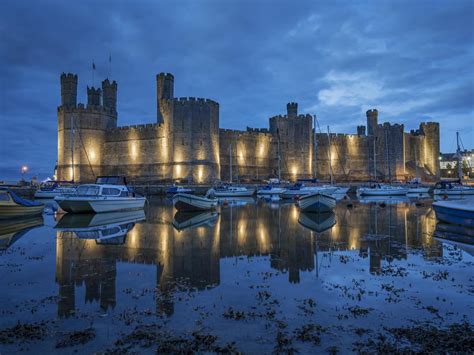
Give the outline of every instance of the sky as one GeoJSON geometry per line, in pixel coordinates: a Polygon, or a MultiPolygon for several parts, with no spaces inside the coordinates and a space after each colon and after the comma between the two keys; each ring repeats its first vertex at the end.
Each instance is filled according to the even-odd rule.
{"type": "Polygon", "coordinates": [[[78,102],[86,102],[86,87],[109,77],[118,82],[118,103],[119,125],[139,124],[156,122],[156,73],[171,72],[175,77],[175,97],[209,97],[220,103],[220,127],[225,128],[268,127],[268,117],[285,113],[287,102],[299,102],[299,113],[316,114],[320,125],[338,133],[355,133],[357,125],[366,124],[365,111],[371,107],[379,110],[379,123],[388,121],[405,125],[405,130],[417,129],[420,122],[437,121],[441,125],[441,152],[455,151],[455,132],[459,131],[466,150],[474,147],[474,1],[276,1],[241,0],[189,1],[20,1],[1,0],[0,9],[0,179],[19,179],[21,165],[29,166],[29,175],[51,176],[57,156],[57,107],[60,103],[59,76],[64,71],[79,75],[78,102]],[[94,76],[91,69],[93,61],[97,67],[94,76]]]}

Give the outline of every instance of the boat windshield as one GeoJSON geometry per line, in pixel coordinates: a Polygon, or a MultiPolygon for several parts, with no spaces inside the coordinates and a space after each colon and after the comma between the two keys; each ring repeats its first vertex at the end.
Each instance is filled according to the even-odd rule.
{"type": "Polygon", "coordinates": [[[79,186],[76,191],[77,195],[86,196],[97,196],[99,193],[100,188],[97,186],[79,186]]]}

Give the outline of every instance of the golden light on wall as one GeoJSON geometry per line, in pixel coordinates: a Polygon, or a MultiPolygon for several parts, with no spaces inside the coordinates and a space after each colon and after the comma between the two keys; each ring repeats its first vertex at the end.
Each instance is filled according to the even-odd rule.
{"type": "Polygon", "coordinates": [[[89,152],[89,159],[93,162],[95,162],[96,158],[96,154],[94,149],[90,149],[89,152]]]}
{"type": "Polygon", "coordinates": [[[291,171],[294,176],[296,176],[298,172],[298,170],[296,165],[293,166],[291,171]]]}
{"type": "Polygon", "coordinates": [[[130,154],[132,159],[135,160],[136,160],[138,156],[138,152],[137,143],[136,141],[132,141],[130,145],[130,154]]]}
{"type": "Polygon", "coordinates": [[[202,182],[203,180],[203,170],[204,170],[203,166],[199,166],[198,169],[198,182],[202,182]]]}
{"type": "Polygon", "coordinates": [[[182,166],[178,164],[179,165],[175,165],[175,172],[174,177],[176,178],[180,178],[182,173],[182,166]]]}

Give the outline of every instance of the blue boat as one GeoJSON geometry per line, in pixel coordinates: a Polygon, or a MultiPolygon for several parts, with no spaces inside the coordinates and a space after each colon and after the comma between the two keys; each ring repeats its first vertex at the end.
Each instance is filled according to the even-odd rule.
{"type": "Polygon", "coordinates": [[[172,186],[166,190],[166,194],[170,194],[185,193],[191,194],[195,192],[194,191],[193,189],[174,185],[172,186]]]}
{"type": "Polygon", "coordinates": [[[442,222],[459,225],[467,227],[474,228],[474,202],[469,200],[455,200],[451,201],[439,201],[433,203],[433,207],[435,211],[437,219],[442,222]]]}

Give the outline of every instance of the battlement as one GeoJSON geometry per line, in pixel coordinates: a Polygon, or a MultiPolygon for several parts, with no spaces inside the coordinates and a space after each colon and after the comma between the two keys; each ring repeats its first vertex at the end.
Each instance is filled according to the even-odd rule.
{"type": "Polygon", "coordinates": [[[372,116],[378,116],[378,110],[376,109],[370,109],[366,111],[366,115],[367,117],[372,116]]]}
{"type": "Polygon", "coordinates": [[[109,129],[110,132],[114,132],[119,131],[124,132],[122,131],[127,131],[138,130],[136,131],[151,130],[163,127],[161,126],[163,125],[156,123],[151,123],[147,124],[134,125],[124,126],[120,126],[109,129]]]}
{"type": "Polygon", "coordinates": [[[60,77],[62,81],[63,80],[73,80],[77,81],[78,77],[77,74],[69,73],[65,74],[67,73],[63,72],[60,77]]]}
{"type": "Polygon", "coordinates": [[[174,76],[170,73],[166,73],[162,72],[156,75],[157,78],[163,78],[174,79],[174,76]]]}
{"type": "Polygon", "coordinates": [[[172,101],[182,105],[190,104],[190,103],[194,104],[196,103],[202,105],[206,105],[219,106],[219,105],[216,101],[209,99],[190,97],[182,97],[178,98],[175,98],[170,101],[172,101]]]}
{"type": "Polygon", "coordinates": [[[82,103],[78,103],[77,107],[65,106],[58,106],[57,110],[59,114],[60,113],[94,113],[107,114],[116,116],[116,111],[107,107],[99,106],[86,106],[82,103]]]}
{"type": "Polygon", "coordinates": [[[102,86],[105,87],[103,86],[111,87],[116,89],[117,87],[117,83],[114,79],[114,81],[110,82],[108,78],[106,78],[106,79],[102,81],[102,86]]]}
{"type": "Polygon", "coordinates": [[[247,132],[258,133],[264,133],[264,134],[268,133],[268,134],[270,133],[269,129],[263,128],[252,128],[247,126],[246,128],[247,132]]]}

